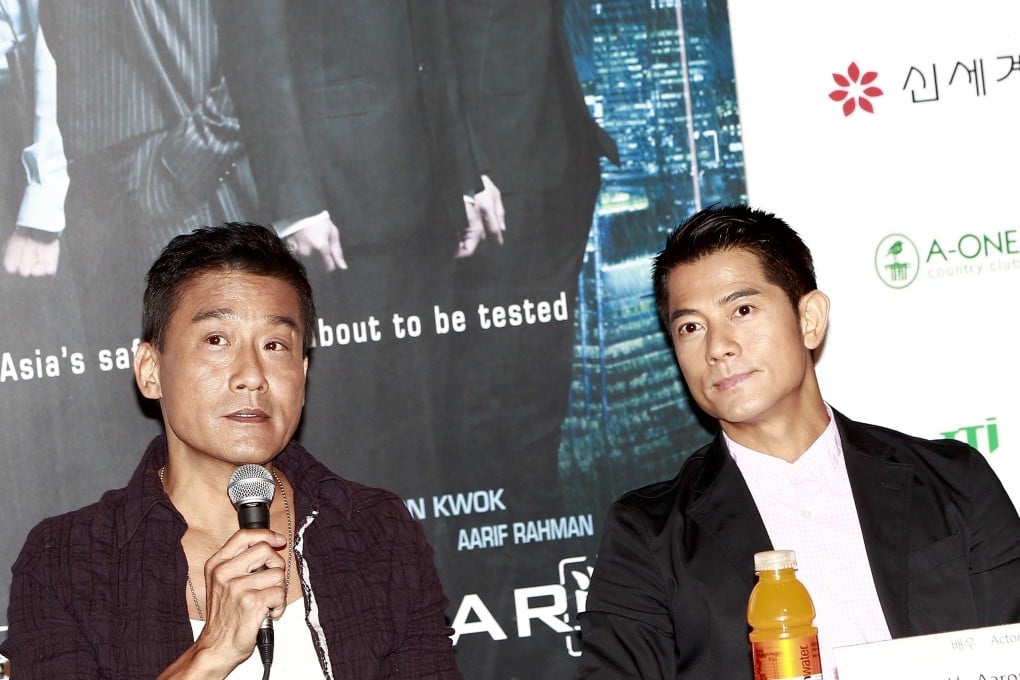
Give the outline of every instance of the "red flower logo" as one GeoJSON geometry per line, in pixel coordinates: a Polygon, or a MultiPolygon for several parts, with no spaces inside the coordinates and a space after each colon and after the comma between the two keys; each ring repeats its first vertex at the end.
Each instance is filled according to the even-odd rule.
{"type": "Polygon", "coordinates": [[[877,97],[884,94],[880,88],[871,85],[878,76],[877,72],[869,71],[862,74],[856,63],[852,62],[849,66],[846,74],[832,73],[833,80],[841,87],[829,93],[829,98],[836,102],[843,101],[842,109],[845,117],[851,115],[858,107],[867,113],[873,113],[874,109],[869,97],[877,97]]]}

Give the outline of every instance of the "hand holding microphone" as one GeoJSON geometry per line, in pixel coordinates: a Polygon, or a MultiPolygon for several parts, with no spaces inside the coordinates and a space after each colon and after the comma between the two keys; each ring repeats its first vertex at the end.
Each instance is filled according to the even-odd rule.
{"type": "Polygon", "coordinates": [[[227,673],[250,657],[257,641],[261,642],[259,652],[268,673],[269,665],[264,662],[267,654],[271,662],[272,652],[270,638],[263,630],[271,630],[271,619],[281,617],[286,604],[286,561],[281,549],[287,547],[287,537],[269,529],[269,509],[274,493],[271,475],[261,466],[249,465],[236,470],[228,486],[228,495],[238,511],[239,529],[206,561],[204,570],[206,589],[206,626],[196,642],[195,650],[203,660],[201,668],[227,673]]]}
{"type": "MultiPolygon", "coordinates": [[[[232,474],[227,487],[227,493],[238,514],[238,521],[240,529],[270,529],[270,512],[269,508],[275,493],[275,484],[272,475],[262,466],[255,464],[247,464],[240,467],[232,474]]],[[[258,631],[256,643],[259,649],[261,661],[266,668],[266,676],[273,660],[274,646],[274,634],[271,616],[266,615],[258,631]]],[[[260,566],[255,571],[265,570],[266,566],[260,566]]]]}
{"type": "Polygon", "coordinates": [[[279,551],[287,545],[284,536],[267,529],[239,530],[205,563],[205,575],[208,608],[206,626],[200,639],[205,647],[217,650],[216,655],[225,661],[232,660],[233,667],[247,659],[255,645],[259,628],[264,624],[268,610],[270,618],[279,618],[285,607],[285,561],[279,551]]]}

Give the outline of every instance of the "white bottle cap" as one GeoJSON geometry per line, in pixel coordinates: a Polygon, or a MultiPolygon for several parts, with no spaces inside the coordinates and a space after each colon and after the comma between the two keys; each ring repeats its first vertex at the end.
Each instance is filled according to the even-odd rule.
{"type": "Polygon", "coordinates": [[[775,550],[771,551],[758,552],[754,556],[755,572],[772,571],[791,568],[796,570],[797,566],[795,552],[791,550],[775,550]]]}

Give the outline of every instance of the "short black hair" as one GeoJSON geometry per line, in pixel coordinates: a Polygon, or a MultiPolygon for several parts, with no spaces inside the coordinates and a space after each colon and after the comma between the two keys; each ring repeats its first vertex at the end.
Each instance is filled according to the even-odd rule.
{"type": "Polygon", "coordinates": [[[727,250],[742,250],[757,256],[767,280],[783,289],[797,311],[802,296],[817,288],[811,253],[798,234],[784,221],[771,213],[741,204],[711,206],[696,213],[680,224],[668,237],[664,248],[655,258],[653,264],[653,283],[656,307],[664,323],[668,323],[668,278],[673,269],[680,265],[694,262],[717,252],[727,250]]]}
{"type": "Polygon", "coordinates": [[[142,328],[144,341],[150,343],[160,351],[164,349],[167,329],[185,287],[199,275],[212,271],[234,271],[276,278],[290,285],[297,295],[302,315],[303,354],[308,355],[313,337],[316,314],[312,291],[305,268],[274,231],[258,224],[243,222],[232,222],[213,227],[203,227],[172,239],[149,270],[146,278],[147,284],[143,300],[142,328]]]}

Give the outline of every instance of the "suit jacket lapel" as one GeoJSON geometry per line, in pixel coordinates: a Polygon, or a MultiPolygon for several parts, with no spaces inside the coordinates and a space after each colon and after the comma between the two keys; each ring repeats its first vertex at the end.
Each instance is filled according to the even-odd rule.
{"type": "Polygon", "coordinates": [[[704,468],[694,487],[688,515],[707,535],[718,541],[718,547],[748,587],[752,587],[755,581],[753,556],[757,552],[772,549],[771,541],[747,485],[736,464],[729,455],[721,435],[717,435],[707,454],[704,468]]]}
{"type": "Polygon", "coordinates": [[[835,416],[841,438],[846,466],[875,585],[891,635],[895,638],[909,634],[907,596],[911,482],[913,475],[912,466],[890,461],[890,446],[869,437],[853,423],[837,412],[835,416]]]}
{"type": "MultiPolygon", "coordinates": [[[[872,438],[838,412],[834,412],[842,443],[847,470],[876,589],[891,636],[898,637],[909,635],[907,594],[912,466],[891,461],[892,450],[887,445],[872,438]]],[[[754,584],[753,555],[759,551],[772,549],[772,545],[751,494],[739,470],[727,452],[722,437],[718,435],[708,450],[703,471],[694,485],[687,516],[715,543],[730,565],[749,588],[754,584]]]]}

